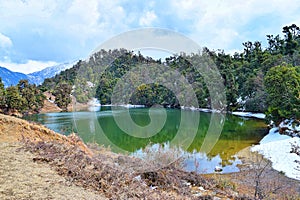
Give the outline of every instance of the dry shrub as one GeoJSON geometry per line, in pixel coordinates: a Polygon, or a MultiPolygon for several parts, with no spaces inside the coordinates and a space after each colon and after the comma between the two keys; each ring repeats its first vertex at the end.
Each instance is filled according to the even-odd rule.
{"type": "MultiPolygon", "coordinates": [[[[115,154],[104,149],[94,146],[93,149],[95,149],[92,156],[89,155],[83,150],[76,145],[78,141],[73,144],[67,143],[61,143],[54,141],[40,141],[35,143],[28,140],[24,142],[24,149],[31,152],[36,155],[33,162],[44,162],[49,163],[51,167],[57,171],[57,173],[65,177],[69,182],[101,193],[110,199],[212,199],[211,195],[194,196],[191,192],[191,188],[186,183],[195,186],[202,187],[206,189],[217,188],[213,180],[205,178],[200,175],[193,172],[186,172],[181,169],[179,163],[172,163],[158,169],[145,171],[136,171],[130,166],[135,166],[139,164],[146,167],[147,163],[143,160],[124,155],[115,154]]],[[[219,192],[226,195],[223,190],[219,192]]],[[[153,154],[153,158],[157,157],[153,154]]]]}
{"type": "Polygon", "coordinates": [[[135,168],[136,171],[145,172],[152,171],[156,171],[163,168],[169,167],[177,169],[182,170],[185,168],[185,160],[183,156],[184,152],[179,148],[175,147],[171,147],[167,144],[149,144],[144,148],[142,153],[139,154],[141,155],[134,155],[137,157],[142,159],[143,161],[137,166],[135,168]]]}
{"type": "Polygon", "coordinates": [[[135,179],[140,174],[135,174],[132,170],[123,168],[118,162],[119,158],[113,158],[108,155],[102,154],[98,154],[90,157],[82,150],[75,146],[52,142],[41,142],[33,143],[27,140],[25,147],[25,149],[35,154],[37,156],[32,161],[39,162],[47,162],[61,175],[65,177],[71,183],[103,193],[107,197],[111,199],[167,199],[171,198],[176,199],[183,199],[188,198],[175,192],[173,193],[152,189],[142,180],[135,179]]]}

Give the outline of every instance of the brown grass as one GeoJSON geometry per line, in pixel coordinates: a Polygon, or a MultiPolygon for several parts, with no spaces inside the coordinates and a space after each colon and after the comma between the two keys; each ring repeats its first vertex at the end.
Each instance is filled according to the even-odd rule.
{"type": "MultiPolygon", "coordinates": [[[[217,189],[216,184],[212,179],[206,179],[195,173],[189,173],[175,168],[170,165],[157,171],[137,172],[129,167],[137,162],[143,162],[143,161],[132,157],[121,155],[110,156],[110,153],[106,153],[102,150],[101,154],[94,153],[92,157],[90,157],[80,149],[75,146],[71,146],[64,144],[53,142],[43,142],[33,143],[29,141],[25,141],[25,149],[37,156],[33,159],[36,162],[48,163],[56,170],[59,175],[66,177],[67,180],[79,186],[99,192],[108,198],[113,199],[198,199],[203,197],[195,197],[192,192],[191,187],[202,187],[208,190],[215,187],[214,192],[220,195],[230,197],[228,191],[217,189]]],[[[207,198],[211,195],[208,195],[204,198],[207,198]]]]}

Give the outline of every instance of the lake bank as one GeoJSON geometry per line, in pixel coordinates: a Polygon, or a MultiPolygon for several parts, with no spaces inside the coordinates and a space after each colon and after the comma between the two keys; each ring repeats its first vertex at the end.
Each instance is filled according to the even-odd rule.
{"type": "MultiPolygon", "coordinates": [[[[242,172],[218,176],[215,174],[205,176],[179,171],[167,169],[151,173],[147,173],[142,176],[135,174],[128,173],[128,169],[119,171],[123,165],[130,164],[131,158],[122,155],[107,153],[106,149],[92,148],[92,152],[98,155],[98,160],[92,167],[76,168],[70,163],[66,164],[67,159],[77,163],[82,161],[87,167],[91,161],[88,161],[86,153],[82,154],[83,150],[77,151],[75,147],[61,143],[58,144],[55,142],[64,141],[65,136],[53,136],[51,131],[39,125],[29,123],[23,120],[11,117],[0,115],[0,142],[4,145],[4,149],[0,148],[1,154],[4,160],[9,160],[9,155],[17,155],[24,156],[26,153],[30,155],[28,162],[15,166],[16,171],[20,167],[29,172],[34,171],[30,162],[35,166],[41,164],[47,167],[53,169],[70,184],[81,187],[76,189],[76,195],[82,194],[87,190],[93,193],[85,193],[87,199],[92,198],[94,194],[108,198],[114,197],[110,194],[117,195],[134,199],[142,198],[147,193],[146,199],[160,199],[164,198],[183,199],[187,199],[212,198],[217,197],[221,199],[235,199],[239,197],[253,196],[253,187],[254,179],[250,177],[246,179],[244,175],[248,173],[247,168],[243,168],[242,172]],[[111,181],[111,187],[107,182],[105,188],[102,181],[102,187],[95,189],[94,181],[85,181],[84,176],[81,172],[93,172],[91,171],[96,166],[103,170],[107,169],[110,175],[105,177],[105,173],[98,173],[100,179],[106,180],[117,176],[116,189],[111,181]],[[16,148],[6,148],[5,143],[11,144],[11,143],[23,138],[31,138],[33,141],[42,138],[49,142],[43,143],[39,143],[39,148],[33,143],[26,143],[19,142],[17,148],[22,147],[23,150],[16,152],[16,148]],[[176,182],[173,178],[175,174],[179,178],[180,182],[176,182]],[[70,168],[73,173],[69,174],[65,167],[70,168]],[[246,185],[244,188],[240,187],[242,182],[246,185]],[[109,171],[118,166],[116,171],[109,171]],[[165,185],[168,181],[170,185],[165,185]],[[113,177],[111,173],[116,174],[113,177]],[[233,176],[228,179],[231,174],[233,176]],[[56,162],[59,160],[63,162],[56,162]]],[[[26,189],[15,191],[19,189],[12,186],[3,185],[3,188],[8,188],[19,193],[18,197],[29,197],[25,195],[31,195],[31,199],[38,199],[35,192],[26,189]]],[[[30,176],[27,182],[28,189],[35,184],[30,183],[34,177],[39,177],[40,181],[51,183],[55,182],[56,177],[38,175],[30,176]]],[[[297,189],[296,183],[286,179],[284,183],[289,185],[292,189],[297,189]]],[[[13,198],[16,193],[6,193],[0,192],[0,196],[13,198]]],[[[275,195],[284,194],[286,187],[282,187],[275,195]]],[[[46,197],[51,193],[44,192],[42,197],[46,197]]],[[[297,193],[289,193],[289,195],[297,195],[297,193]]],[[[62,195],[58,192],[52,195],[62,195]]],[[[5,185],[8,182],[1,180],[5,185]]],[[[19,182],[21,187],[24,182],[19,182]]],[[[12,165],[6,161],[6,165],[12,165]]],[[[71,190],[73,186],[67,186],[71,190]]],[[[279,195],[277,199],[283,199],[279,195]]],[[[62,196],[56,196],[53,198],[58,198],[62,196]]],[[[5,166],[9,168],[13,166],[5,166]]],[[[82,166],[81,164],[75,166],[82,166]]]]}
{"type": "Polygon", "coordinates": [[[60,135],[40,125],[29,123],[23,120],[8,116],[0,115],[0,154],[3,161],[1,167],[5,172],[0,175],[1,188],[0,197],[4,199],[25,198],[37,199],[50,197],[57,198],[64,197],[71,200],[68,191],[76,193],[72,198],[81,195],[84,199],[97,198],[138,199],[142,198],[151,199],[196,199],[196,196],[201,196],[207,198],[219,197],[221,199],[233,198],[233,194],[232,190],[228,189],[224,191],[219,189],[214,181],[210,179],[204,178],[194,173],[188,173],[170,166],[164,169],[152,172],[146,172],[140,173],[131,171],[130,165],[135,161],[132,157],[111,153],[108,150],[97,147],[84,149],[81,148],[86,146],[76,139],[60,135]],[[63,189],[67,189],[65,194],[60,193],[61,190],[51,193],[52,189],[48,191],[44,188],[51,187],[49,184],[55,184],[54,190],[58,185],[63,189]],[[5,181],[11,173],[15,173],[15,180],[24,180],[17,184],[13,181],[5,181]],[[62,177],[49,175],[54,171],[62,177]],[[37,181],[45,182],[45,185],[39,185],[37,181]],[[79,187],[76,192],[71,187],[79,187]],[[174,180],[174,173],[178,178],[174,180]],[[19,171],[25,174],[24,175],[17,173],[19,171]],[[41,174],[44,170],[48,173],[41,174]],[[19,185],[15,189],[14,184],[19,185]],[[22,179],[26,175],[26,180],[22,179]],[[67,188],[63,187],[67,183],[67,188]],[[37,189],[32,191],[33,188],[37,189]]]}
{"type": "Polygon", "coordinates": [[[272,164],[269,160],[265,158],[260,154],[251,150],[251,146],[238,153],[238,157],[242,160],[243,164],[239,166],[241,170],[237,173],[221,174],[217,174],[209,175],[209,177],[222,178],[227,181],[235,184],[237,192],[239,190],[240,195],[244,195],[249,194],[254,200],[254,194],[256,190],[261,193],[262,197],[265,199],[300,199],[300,182],[294,179],[289,178],[283,173],[273,169],[272,164]]]}
{"type": "Polygon", "coordinates": [[[246,147],[256,144],[267,134],[267,128],[264,121],[255,119],[237,117],[230,114],[226,115],[219,113],[211,113],[187,110],[171,109],[164,109],[158,108],[152,109],[152,117],[161,120],[150,120],[149,114],[150,108],[137,108],[130,105],[130,109],[107,106],[102,106],[100,111],[96,112],[80,111],[82,112],[56,113],[51,113],[36,115],[26,119],[40,123],[55,131],[67,135],[75,131],[85,142],[92,142],[111,147],[112,151],[120,153],[134,154],[138,152],[142,153],[148,145],[155,145],[159,144],[165,147],[169,145],[177,147],[183,147],[173,140],[179,134],[182,138],[179,142],[189,138],[191,143],[184,147],[184,155],[187,159],[186,166],[187,171],[196,171],[199,173],[212,173],[217,165],[223,167],[223,171],[228,173],[239,171],[237,165],[240,161],[235,156],[235,154],[246,147]],[[200,150],[203,145],[205,140],[216,142],[211,149],[206,151],[200,150]],[[221,128],[217,122],[213,123],[214,117],[220,120],[225,124],[221,128]],[[121,127],[115,121],[116,117],[122,119],[121,127]],[[160,123],[165,115],[166,120],[162,127],[160,123]],[[199,167],[195,167],[195,162],[199,163],[199,167]],[[132,122],[140,127],[132,126],[132,122]],[[199,114],[201,120],[196,120],[199,114]],[[123,114],[130,113],[130,117],[123,114]],[[146,133],[149,135],[144,135],[140,133],[146,133]],[[161,126],[161,130],[156,128],[161,126]]]}

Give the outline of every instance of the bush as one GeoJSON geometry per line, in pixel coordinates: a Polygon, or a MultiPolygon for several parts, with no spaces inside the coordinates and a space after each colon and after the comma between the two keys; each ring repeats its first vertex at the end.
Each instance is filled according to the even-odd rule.
{"type": "Polygon", "coordinates": [[[294,67],[290,65],[285,65],[283,66],[277,66],[270,69],[267,73],[265,79],[265,84],[266,90],[268,94],[267,102],[268,106],[267,116],[269,120],[273,120],[277,124],[284,119],[289,118],[300,118],[300,78],[299,67],[294,67]]]}

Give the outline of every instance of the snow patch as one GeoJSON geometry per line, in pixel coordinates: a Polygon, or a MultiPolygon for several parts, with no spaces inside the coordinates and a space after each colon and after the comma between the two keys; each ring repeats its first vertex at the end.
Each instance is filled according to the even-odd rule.
{"type": "Polygon", "coordinates": [[[89,81],[86,82],[88,87],[91,88],[95,87],[95,84],[89,81]]]}
{"type": "Polygon", "coordinates": [[[100,101],[96,98],[94,98],[88,102],[88,105],[91,106],[101,106],[101,105],[100,101]]]}
{"type": "Polygon", "coordinates": [[[185,110],[198,111],[202,112],[217,113],[222,113],[222,111],[214,109],[203,108],[199,108],[191,107],[181,106],[180,109],[185,110]]]}
{"type": "Polygon", "coordinates": [[[97,98],[94,98],[88,102],[88,107],[89,105],[88,109],[89,111],[94,112],[100,111],[101,107],[101,103],[100,102],[97,98]]]}
{"type": "Polygon", "coordinates": [[[121,104],[117,105],[113,104],[106,104],[101,106],[106,107],[118,107],[133,108],[144,108],[147,106],[143,105],[139,105],[127,104],[121,104]]]}
{"type": "Polygon", "coordinates": [[[243,117],[256,118],[261,119],[265,119],[266,115],[262,113],[258,113],[246,112],[232,112],[232,114],[238,116],[243,117]]]}
{"type": "Polygon", "coordinates": [[[127,108],[143,108],[146,106],[144,105],[134,105],[130,104],[126,104],[124,105],[117,105],[119,106],[127,108]]]}
{"type": "Polygon", "coordinates": [[[255,146],[251,148],[251,151],[257,151],[272,162],[272,166],[275,170],[284,172],[286,176],[295,179],[300,180],[300,156],[295,153],[291,153],[292,148],[292,144],[296,146],[300,146],[300,138],[296,137],[292,138],[286,135],[281,135],[278,130],[278,128],[272,128],[266,136],[261,140],[260,144],[255,146]]]}

